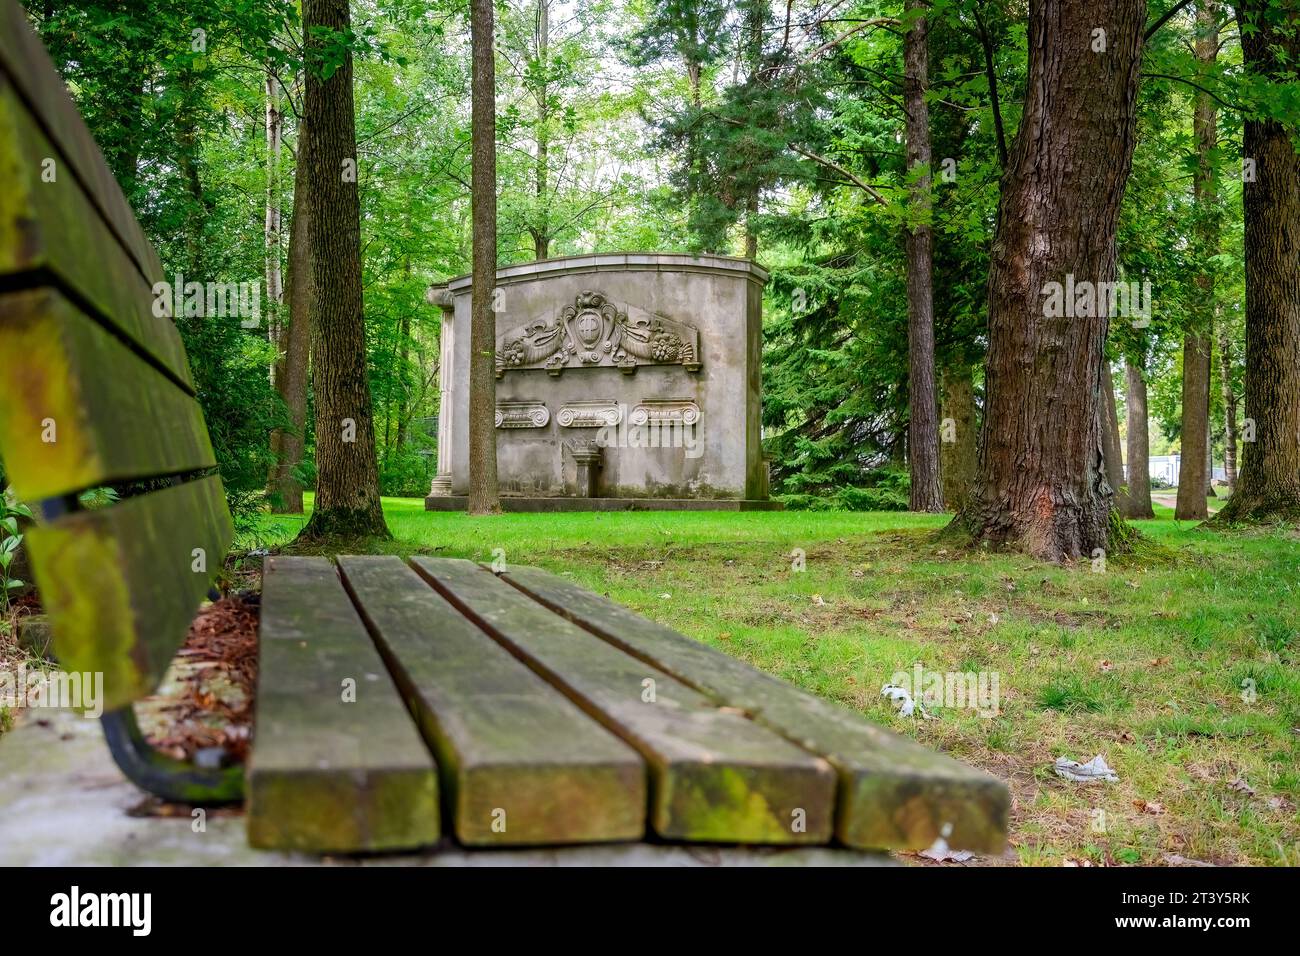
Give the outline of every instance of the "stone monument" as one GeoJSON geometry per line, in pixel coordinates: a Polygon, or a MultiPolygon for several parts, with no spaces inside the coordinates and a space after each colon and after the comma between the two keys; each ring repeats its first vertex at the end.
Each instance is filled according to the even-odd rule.
{"type": "MultiPolygon", "coordinates": [[[[499,484],[505,510],[752,509],[779,507],[768,500],[767,469],[760,443],[762,294],[768,273],[751,261],[719,256],[621,253],[567,257],[505,267],[498,272],[494,301],[496,316],[496,419],[499,484]]],[[[430,289],[430,301],[443,307],[438,467],[426,505],[427,510],[463,510],[468,487],[468,439],[470,276],[430,289]]]]}

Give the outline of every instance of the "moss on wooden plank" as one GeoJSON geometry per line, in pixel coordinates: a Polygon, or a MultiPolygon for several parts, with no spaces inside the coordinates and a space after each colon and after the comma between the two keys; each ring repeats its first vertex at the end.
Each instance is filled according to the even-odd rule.
{"type": "Polygon", "coordinates": [[[268,558],[264,579],[255,739],[248,774],[248,837],[255,847],[320,852],[371,852],[412,848],[436,843],[440,831],[436,766],[346,591],[327,558],[268,558]]]}
{"type": "Polygon", "coordinates": [[[826,762],[696,692],[664,672],[626,654],[557,615],[469,561],[416,558],[413,563],[444,595],[598,720],[636,747],[647,761],[651,775],[651,826],[661,837],[694,841],[769,843],[824,843],[831,837],[835,776],[826,762]]]}
{"type": "Polygon", "coordinates": [[[34,501],[120,481],[201,470],[216,463],[198,402],[90,320],[53,289],[0,295],[0,352],[22,357],[0,381],[0,444],[10,479],[22,499],[34,501]]]}
{"type": "Polygon", "coordinates": [[[0,274],[20,274],[46,270],[56,281],[73,290],[95,310],[95,317],[134,343],[189,390],[194,388],[180,336],[171,318],[155,314],[153,290],[99,214],[77,178],[58,164],[62,157],[16,95],[14,88],[0,73],[0,172],[7,187],[0,191],[0,274]]]}
{"type": "Polygon", "coordinates": [[[944,833],[950,846],[993,853],[1003,850],[1008,823],[1009,799],[1006,787],[995,778],[874,725],[853,712],[805,692],[663,625],[646,619],[562,577],[534,568],[512,568],[506,577],[525,592],[623,650],[677,677],[717,702],[743,710],[760,723],[829,760],[840,776],[836,835],[849,846],[876,849],[924,849],[944,833]]]}
{"type": "Polygon", "coordinates": [[[640,755],[584,713],[460,613],[396,556],[339,557],[338,561],[344,580],[438,761],[449,819],[460,842],[470,845],[522,845],[633,840],[644,835],[646,811],[646,770],[640,755]]]}
{"type": "Polygon", "coordinates": [[[53,631],[55,656],[68,671],[104,673],[104,709],[115,709],[151,692],[161,679],[220,565],[233,533],[219,477],[212,476],[132,498],[106,508],[71,514],[31,529],[26,536],[34,574],[53,631]]]}

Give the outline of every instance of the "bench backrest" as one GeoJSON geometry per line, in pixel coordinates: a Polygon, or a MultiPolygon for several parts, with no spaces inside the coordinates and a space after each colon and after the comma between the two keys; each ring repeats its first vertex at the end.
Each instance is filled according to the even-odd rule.
{"type": "Polygon", "coordinates": [[[15,0],[0,0],[0,335],[0,457],[16,494],[44,516],[25,538],[33,573],[52,627],[55,655],[68,671],[103,673],[105,708],[117,708],[151,692],[161,679],[230,544],[233,529],[181,339],[171,317],[155,315],[153,285],[163,280],[163,269],[41,44],[15,0]],[[156,488],[101,508],[83,509],[77,496],[88,490],[111,485],[156,488]]]}

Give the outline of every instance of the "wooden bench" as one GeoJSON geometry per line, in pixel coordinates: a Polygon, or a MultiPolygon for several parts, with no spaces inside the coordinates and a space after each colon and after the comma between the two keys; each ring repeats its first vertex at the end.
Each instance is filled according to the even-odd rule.
{"type": "Polygon", "coordinates": [[[104,675],[104,730],[116,762],[141,788],[189,804],[247,800],[248,837],[253,846],[320,852],[367,852],[425,847],[449,836],[468,847],[655,841],[921,849],[943,836],[950,846],[997,853],[1005,841],[1009,797],[1001,783],[627,610],[561,576],[526,567],[497,574],[465,560],[361,556],[268,558],[264,570],[255,738],[248,768],[226,766],[210,752],[196,765],[170,760],[147,746],[131,705],[157,688],[231,545],[231,522],[183,348],[171,320],[153,315],[151,287],[163,270],[17,4],[0,2],[0,250],[0,350],[13,357],[0,385],[0,451],[17,494],[39,507],[40,523],[27,536],[33,570],[54,634],[54,653],[66,670],[104,675]],[[121,501],[93,510],[81,506],[81,493],[107,484],[126,490],[121,501]]]}

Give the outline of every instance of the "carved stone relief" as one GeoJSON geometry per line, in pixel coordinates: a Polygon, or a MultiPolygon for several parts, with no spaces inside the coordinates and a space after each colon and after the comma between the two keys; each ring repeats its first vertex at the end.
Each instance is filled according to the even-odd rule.
{"type": "Polygon", "coordinates": [[[595,428],[618,425],[622,419],[622,409],[618,402],[611,401],[591,401],[565,403],[558,412],[556,418],[558,425],[568,428],[595,428]]]}
{"type": "Polygon", "coordinates": [[[638,365],[680,365],[691,373],[699,370],[699,334],[696,328],[663,316],[642,313],[632,318],[599,292],[584,290],[552,320],[538,319],[511,330],[498,338],[496,353],[497,378],[502,377],[506,371],[543,368],[550,374],[559,375],[567,367],[617,367],[627,374],[633,373],[638,365]]]}
{"type": "Polygon", "coordinates": [[[550,413],[545,404],[538,402],[514,401],[497,402],[495,417],[496,428],[543,428],[550,422],[550,413]]]}
{"type": "Polygon", "coordinates": [[[700,409],[697,403],[688,399],[645,399],[632,408],[628,417],[629,425],[637,426],[679,423],[683,425],[692,425],[698,422],[700,417],[700,409]]]}

